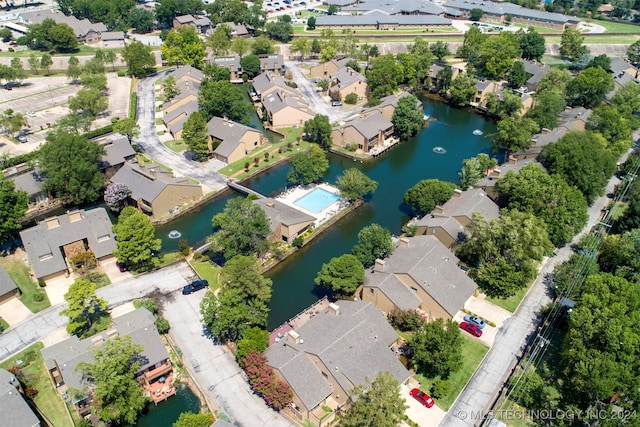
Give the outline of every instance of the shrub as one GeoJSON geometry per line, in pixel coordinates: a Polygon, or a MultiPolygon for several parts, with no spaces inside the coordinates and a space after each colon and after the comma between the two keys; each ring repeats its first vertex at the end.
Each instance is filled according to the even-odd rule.
{"type": "Polygon", "coordinates": [[[420,315],[420,314],[413,310],[407,310],[405,311],[397,309],[393,309],[389,314],[389,320],[392,325],[402,331],[414,331],[418,329],[425,323],[424,319],[420,315]]]}
{"type": "Polygon", "coordinates": [[[188,256],[190,251],[190,247],[187,239],[180,239],[178,243],[178,246],[182,255],[187,256],[188,256]]]}
{"type": "Polygon", "coordinates": [[[165,334],[169,331],[170,327],[169,321],[165,318],[160,316],[157,316],[155,320],[156,325],[157,329],[160,334],[165,334]]]}
{"type": "Polygon", "coordinates": [[[91,139],[108,134],[113,132],[113,129],[111,124],[101,128],[95,129],[90,131],[85,134],[86,139],[91,139]]]}
{"type": "Polygon", "coordinates": [[[304,238],[300,236],[297,236],[292,242],[292,246],[298,248],[302,247],[304,242],[304,238]]]}
{"type": "Polygon", "coordinates": [[[358,95],[355,93],[351,93],[347,95],[346,95],[344,99],[344,102],[348,104],[356,104],[358,100],[358,95]]]}
{"type": "Polygon", "coordinates": [[[447,381],[440,379],[434,380],[434,382],[430,390],[431,396],[436,399],[439,399],[447,395],[450,391],[450,385],[447,381]]]}
{"type": "Polygon", "coordinates": [[[38,390],[34,387],[30,385],[27,385],[25,389],[25,393],[27,396],[28,397],[32,399],[38,394],[38,390]]]}
{"type": "Polygon", "coordinates": [[[126,71],[124,70],[120,70],[117,72],[117,76],[120,77],[125,77],[126,75],[126,71]]]}
{"type": "Polygon", "coordinates": [[[203,256],[203,254],[199,252],[195,252],[197,253],[194,253],[193,258],[195,260],[200,260],[203,256]]]}
{"type": "Polygon", "coordinates": [[[354,152],[358,149],[358,145],[353,143],[350,143],[345,145],[345,148],[347,151],[354,152]]]}
{"type": "Polygon", "coordinates": [[[153,300],[146,298],[144,299],[139,299],[134,301],[133,304],[136,309],[139,308],[143,307],[153,314],[155,314],[158,312],[158,308],[157,303],[153,300]]]}
{"type": "Polygon", "coordinates": [[[35,292],[34,293],[32,299],[33,301],[38,303],[44,301],[46,294],[44,290],[40,289],[35,292]]]}
{"type": "Polygon", "coordinates": [[[46,282],[42,279],[38,279],[38,284],[41,288],[46,286],[46,282]]]}

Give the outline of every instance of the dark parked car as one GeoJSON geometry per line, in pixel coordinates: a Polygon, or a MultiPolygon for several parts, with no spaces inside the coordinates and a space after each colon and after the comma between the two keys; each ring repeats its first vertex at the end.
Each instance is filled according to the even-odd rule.
{"type": "Polygon", "coordinates": [[[118,262],[117,265],[119,269],[120,272],[124,272],[129,271],[129,267],[123,262],[118,262]]]}
{"type": "Polygon", "coordinates": [[[205,288],[208,287],[208,281],[206,280],[196,280],[189,284],[184,287],[183,286],[182,293],[184,295],[188,295],[195,292],[205,288]]]}
{"type": "Polygon", "coordinates": [[[423,405],[428,408],[430,408],[434,406],[434,402],[432,398],[427,394],[417,388],[413,388],[410,393],[413,397],[419,402],[423,405]]]}
{"type": "Polygon", "coordinates": [[[461,323],[460,324],[460,328],[477,337],[481,337],[483,332],[479,327],[471,323],[463,322],[461,323]]]}
{"type": "Polygon", "coordinates": [[[9,90],[10,91],[12,90],[12,86],[8,84],[7,84],[4,86],[5,90],[9,90]]]}
{"type": "Polygon", "coordinates": [[[477,326],[478,328],[482,330],[486,326],[486,322],[481,318],[477,316],[473,316],[469,314],[468,314],[464,316],[464,321],[468,323],[470,323],[477,326]]]}

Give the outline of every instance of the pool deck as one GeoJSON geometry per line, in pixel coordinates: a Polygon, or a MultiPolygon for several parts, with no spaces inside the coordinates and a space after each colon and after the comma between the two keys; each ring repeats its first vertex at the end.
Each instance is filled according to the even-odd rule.
{"type": "Polygon", "coordinates": [[[318,212],[314,212],[297,205],[295,202],[311,192],[316,188],[320,188],[331,193],[338,195],[339,191],[335,186],[325,183],[302,186],[298,186],[290,189],[278,195],[275,199],[287,205],[316,218],[314,222],[314,227],[317,227],[340,211],[348,206],[348,202],[343,199],[339,199],[329,205],[324,209],[318,212]]]}

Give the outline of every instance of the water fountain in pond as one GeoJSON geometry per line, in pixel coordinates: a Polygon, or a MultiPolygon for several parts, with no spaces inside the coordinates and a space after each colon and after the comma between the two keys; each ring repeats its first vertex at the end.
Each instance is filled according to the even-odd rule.
{"type": "Polygon", "coordinates": [[[169,232],[168,237],[172,239],[177,239],[181,237],[181,233],[180,232],[176,230],[173,230],[169,232]]]}
{"type": "Polygon", "coordinates": [[[478,136],[483,135],[483,131],[479,130],[481,129],[477,129],[472,132],[473,134],[478,136]]]}
{"type": "Polygon", "coordinates": [[[446,154],[446,152],[447,152],[445,148],[438,146],[436,147],[434,147],[432,151],[437,154],[446,154]]]}

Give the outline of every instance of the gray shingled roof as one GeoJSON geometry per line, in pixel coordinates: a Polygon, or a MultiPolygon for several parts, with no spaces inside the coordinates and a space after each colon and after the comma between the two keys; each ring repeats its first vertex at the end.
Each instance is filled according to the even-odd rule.
{"type": "Polygon", "coordinates": [[[174,134],[182,129],[188,119],[189,115],[199,110],[199,105],[197,100],[192,100],[181,106],[177,107],[173,110],[164,115],[163,120],[165,124],[171,133],[174,134]]]}
{"type": "Polygon", "coordinates": [[[442,206],[445,212],[441,214],[435,213],[436,216],[447,217],[457,217],[462,216],[470,218],[474,212],[481,213],[485,219],[490,220],[499,218],[499,206],[489,198],[483,190],[479,189],[471,189],[466,191],[457,192],[445,203],[442,206]]]}
{"type": "Polygon", "coordinates": [[[236,70],[241,70],[240,60],[239,56],[226,56],[224,57],[214,57],[210,60],[217,65],[226,69],[230,69],[232,67],[236,70]]]}
{"type": "Polygon", "coordinates": [[[623,72],[628,69],[631,68],[635,69],[635,67],[630,63],[623,59],[619,57],[613,57],[615,58],[611,58],[610,71],[615,75],[619,73],[623,72]]]}
{"type": "Polygon", "coordinates": [[[277,369],[284,368],[285,378],[308,409],[312,409],[331,392],[323,386],[322,393],[318,389],[320,382],[328,383],[317,370],[319,366],[312,364],[308,366],[303,360],[293,362],[295,366],[287,370],[287,364],[300,357],[302,352],[317,356],[345,390],[352,390],[354,385],[365,384],[366,379],[373,380],[381,371],[388,371],[402,384],[409,378],[409,373],[389,348],[399,337],[383,316],[369,301],[338,301],[340,314],[336,316],[326,309],[314,316],[296,330],[303,342],[296,344],[286,338],[269,347],[265,353],[269,364],[277,369]]]}
{"type": "Polygon", "coordinates": [[[119,134],[113,134],[101,145],[105,148],[105,153],[102,157],[101,161],[104,168],[112,166],[120,165],[135,156],[135,151],[129,142],[127,137],[119,134]]]}
{"type": "Polygon", "coordinates": [[[240,139],[249,131],[260,133],[257,130],[250,127],[230,120],[217,117],[214,117],[207,123],[208,133],[212,138],[222,141],[218,147],[213,151],[225,157],[226,157],[232,153],[240,143],[240,139]]]}
{"type": "Polygon", "coordinates": [[[451,21],[440,16],[432,15],[389,15],[378,11],[374,11],[369,13],[361,15],[323,15],[316,18],[316,26],[348,26],[352,27],[361,26],[376,26],[379,24],[396,24],[400,26],[415,26],[442,25],[446,26],[451,25],[451,21]]]}
{"type": "Polygon", "coordinates": [[[273,114],[289,106],[304,112],[312,116],[314,115],[313,111],[309,109],[308,105],[302,101],[299,97],[292,94],[289,94],[279,89],[271,93],[270,93],[263,99],[262,104],[265,109],[273,114]]]}
{"type": "Polygon", "coordinates": [[[179,67],[170,73],[174,78],[177,81],[185,76],[189,76],[194,79],[201,82],[204,78],[204,74],[198,69],[189,65],[179,67]]]}
{"type": "Polygon", "coordinates": [[[297,93],[296,90],[286,85],[283,78],[280,76],[274,75],[268,72],[264,72],[254,78],[252,84],[257,93],[261,94],[265,92],[269,89],[274,86],[287,90],[289,92],[293,92],[297,93]]]}
{"type": "Polygon", "coordinates": [[[485,176],[479,180],[475,187],[481,188],[490,187],[494,187],[497,180],[504,177],[509,171],[513,171],[517,173],[525,166],[531,163],[535,165],[541,169],[546,171],[543,165],[534,159],[526,159],[524,160],[518,160],[515,164],[511,163],[504,163],[496,168],[496,170],[499,170],[499,176],[485,176]]]}
{"type": "Polygon", "coordinates": [[[273,71],[281,69],[284,65],[284,60],[282,55],[278,54],[272,54],[264,56],[259,57],[262,70],[266,70],[273,71]]]}
{"type": "Polygon", "coordinates": [[[328,76],[329,80],[338,82],[337,86],[332,86],[331,90],[335,87],[339,90],[352,84],[356,82],[365,82],[366,84],[366,79],[363,75],[349,67],[342,67],[333,73],[328,76]]]}
{"type": "Polygon", "coordinates": [[[252,201],[262,208],[269,220],[272,232],[278,229],[279,225],[282,224],[286,226],[290,226],[307,222],[313,222],[316,218],[274,199],[270,198],[263,198],[252,201]]]}
{"type": "Polygon", "coordinates": [[[460,234],[465,232],[464,227],[455,218],[451,217],[444,217],[432,215],[428,214],[419,219],[414,222],[414,224],[420,227],[432,228],[435,227],[440,227],[446,231],[453,239],[458,240],[458,237],[460,234]]]}
{"type": "Polygon", "coordinates": [[[83,19],[81,20],[71,15],[67,16],[60,12],[54,12],[51,10],[40,10],[42,11],[25,12],[20,14],[19,16],[22,21],[31,24],[39,24],[48,18],[52,19],[57,23],[61,23],[69,25],[73,30],[77,38],[84,38],[90,32],[102,33],[107,31],[107,27],[101,22],[92,23],[87,19],[83,19]]]}
{"type": "Polygon", "coordinates": [[[370,287],[379,288],[401,311],[414,310],[419,308],[421,302],[414,292],[413,292],[408,288],[393,274],[367,274],[364,281],[364,285],[370,287]]]}
{"type": "Polygon", "coordinates": [[[368,139],[376,137],[380,131],[383,131],[394,125],[379,112],[374,113],[369,115],[364,118],[358,118],[339,127],[336,129],[344,129],[351,126],[355,128],[358,132],[368,139]]]}
{"type": "Polygon", "coordinates": [[[0,414],[2,414],[2,424],[11,427],[31,427],[40,426],[39,420],[16,387],[19,383],[13,374],[3,369],[0,369],[0,414]]]}
{"type": "Polygon", "coordinates": [[[133,342],[143,345],[142,357],[144,362],[138,372],[142,372],[159,362],[163,361],[169,357],[168,353],[156,329],[153,315],[144,308],[140,308],[113,319],[115,326],[104,332],[82,340],[75,336],[41,350],[42,355],[48,370],[58,365],[65,383],[68,387],[73,387],[82,390],[85,384],[81,372],[75,370],[80,361],[92,363],[94,351],[99,347],[93,343],[102,344],[116,331],[118,336],[131,336],[133,342]]]}
{"type": "Polygon", "coordinates": [[[8,178],[14,182],[15,188],[17,190],[25,191],[30,197],[43,192],[43,187],[42,185],[43,181],[42,177],[38,174],[37,170],[33,170],[27,172],[12,176],[8,178]]]}
{"type": "Polygon", "coordinates": [[[528,9],[512,3],[501,3],[479,0],[449,0],[443,6],[450,8],[469,11],[475,8],[481,9],[485,13],[499,16],[509,14],[516,17],[521,17],[538,20],[557,23],[580,22],[579,18],[564,15],[557,13],[553,13],[528,9]]]}
{"type": "Polygon", "coordinates": [[[7,294],[12,293],[17,289],[17,285],[2,266],[0,266],[0,297],[1,297],[7,294]]]}
{"type": "Polygon", "coordinates": [[[112,32],[107,31],[102,33],[101,36],[102,41],[116,41],[120,40],[124,41],[125,35],[124,37],[124,32],[120,31],[116,31],[112,32]]]}
{"type": "MultiPolygon", "coordinates": [[[[367,115],[375,111],[382,111],[382,108],[386,106],[392,106],[396,108],[400,99],[407,96],[412,95],[405,91],[399,92],[401,93],[389,95],[380,99],[380,104],[363,110],[363,114],[367,115]]],[[[417,108],[419,108],[422,104],[420,100],[417,100],[417,108]]]]}
{"type": "Polygon", "coordinates": [[[441,15],[445,9],[433,3],[420,0],[363,0],[356,4],[341,8],[343,12],[349,12],[354,11],[363,12],[377,10],[392,15],[404,13],[408,14],[413,13],[419,13],[431,15],[441,15]]]}
{"type": "Polygon", "coordinates": [[[70,223],[70,218],[74,212],[63,215],[57,217],[58,226],[49,229],[46,221],[20,232],[21,239],[26,250],[35,273],[38,278],[66,270],[66,264],[60,247],[80,240],[87,239],[89,246],[98,259],[112,253],[116,247],[114,236],[111,230],[112,224],[104,208],[96,208],[88,211],[79,210],[81,219],[70,223]]]}
{"type": "Polygon", "coordinates": [[[537,134],[532,137],[532,142],[534,142],[536,147],[540,149],[545,146],[549,144],[557,141],[567,133],[566,129],[562,128],[555,128],[550,132],[539,134],[537,134]]]}
{"type": "MultiPolygon", "coordinates": [[[[188,96],[193,96],[198,97],[200,88],[200,82],[195,82],[191,80],[182,80],[176,84],[176,89],[180,91],[176,96],[167,102],[163,103],[162,109],[165,110],[171,107],[175,104],[182,102],[188,96]]],[[[198,102],[196,101],[190,101],[193,102],[198,102]]]]}
{"type": "Polygon", "coordinates": [[[585,124],[593,111],[589,109],[583,107],[571,108],[568,107],[565,111],[560,114],[559,125],[557,126],[567,126],[573,129],[573,126],[570,126],[570,122],[576,120],[583,121],[585,124]]]}
{"type": "Polygon", "coordinates": [[[367,272],[366,275],[401,274],[408,274],[412,280],[434,299],[443,309],[453,317],[463,306],[478,286],[458,266],[458,258],[450,251],[433,235],[423,235],[409,238],[409,246],[399,246],[392,255],[385,260],[385,265],[383,269],[374,267],[375,273],[367,272]]]}

